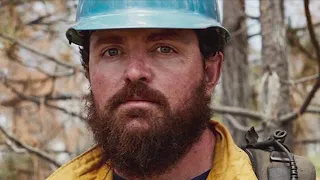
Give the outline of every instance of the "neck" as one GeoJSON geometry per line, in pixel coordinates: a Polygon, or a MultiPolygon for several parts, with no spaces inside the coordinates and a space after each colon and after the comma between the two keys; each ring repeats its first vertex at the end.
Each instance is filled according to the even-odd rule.
{"type": "MultiPolygon", "coordinates": [[[[195,177],[212,168],[213,158],[213,152],[215,144],[215,136],[209,128],[206,129],[202,134],[197,142],[193,144],[190,150],[186,154],[171,170],[164,174],[148,178],[149,179],[157,180],[166,179],[177,179],[175,180],[191,179],[195,177]]],[[[126,176],[120,172],[116,171],[119,175],[128,179],[133,179],[126,176]]]]}

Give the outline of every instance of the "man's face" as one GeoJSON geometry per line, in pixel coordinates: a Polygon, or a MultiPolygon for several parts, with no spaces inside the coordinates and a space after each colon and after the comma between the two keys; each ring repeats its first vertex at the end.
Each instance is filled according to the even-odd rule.
{"type": "Polygon", "coordinates": [[[210,118],[211,113],[208,105],[213,87],[212,81],[217,81],[220,71],[220,60],[210,63],[210,71],[204,64],[199,48],[197,36],[193,30],[140,29],[133,29],[129,30],[106,30],[93,32],[90,39],[89,76],[91,87],[91,95],[88,99],[88,125],[94,133],[95,139],[102,147],[105,155],[115,168],[131,176],[140,177],[163,173],[172,167],[198,139],[205,128],[206,121],[210,118]]]}

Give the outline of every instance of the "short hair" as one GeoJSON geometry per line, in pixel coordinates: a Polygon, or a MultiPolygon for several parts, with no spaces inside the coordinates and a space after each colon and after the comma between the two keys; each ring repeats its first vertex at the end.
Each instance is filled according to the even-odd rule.
{"type": "MultiPolygon", "coordinates": [[[[218,28],[207,28],[209,29],[194,30],[196,33],[198,39],[200,51],[204,60],[208,59],[208,57],[213,56],[218,52],[223,52],[224,47],[225,43],[226,34],[223,32],[218,28]]],[[[87,77],[89,70],[89,57],[90,51],[89,53],[90,45],[90,35],[91,35],[90,31],[83,31],[83,46],[79,48],[79,49],[81,56],[81,63],[84,69],[85,69],[86,75],[87,77]]]]}

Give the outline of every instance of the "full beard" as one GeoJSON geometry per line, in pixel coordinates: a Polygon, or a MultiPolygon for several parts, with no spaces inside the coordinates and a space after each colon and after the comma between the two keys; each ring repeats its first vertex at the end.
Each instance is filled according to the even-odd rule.
{"type": "Polygon", "coordinates": [[[197,142],[204,131],[212,114],[209,104],[211,98],[205,95],[205,82],[201,81],[191,94],[189,99],[181,103],[179,107],[175,109],[171,108],[166,97],[158,90],[152,89],[142,82],[127,84],[108,101],[103,111],[99,110],[95,104],[92,92],[87,98],[87,103],[86,107],[88,112],[87,125],[93,133],[95,141],[102,147],[104,161],[109,163],[108,165],[127,176],[142,179],[163,174],[171,170],[174,165],[187,153],[195,142],[197,142]],[[135,96],[157,103],[157,110],[136,108],[125,111],[119,111],[117,108],[129,98],[135,96]],[[126,125],[133,119],[144,122],[148,124],[148,129],[140,128],[129,128],[126,125]]]}

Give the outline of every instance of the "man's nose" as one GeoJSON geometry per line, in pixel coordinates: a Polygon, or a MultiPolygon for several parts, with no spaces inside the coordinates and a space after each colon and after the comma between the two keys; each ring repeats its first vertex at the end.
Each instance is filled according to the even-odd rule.
{"type": "Polygon", "coordinates": [[[127,67],[125,71],[125,81],[128,82],[144,81],[148,83],[151,81],[152,77],[152,75],[150,67],[142,56],[137,56],[139,57],[132,57],[129,59],[127,67]]]}

